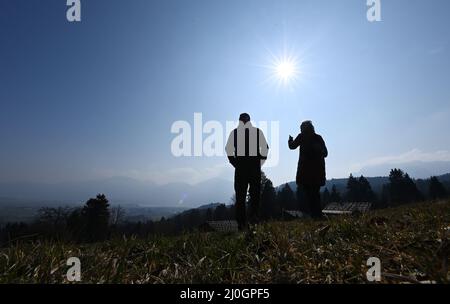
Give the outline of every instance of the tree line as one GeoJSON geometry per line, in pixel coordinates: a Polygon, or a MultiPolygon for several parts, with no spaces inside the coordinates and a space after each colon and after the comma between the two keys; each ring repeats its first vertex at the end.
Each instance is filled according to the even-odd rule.
{"type": "MultiPolygon", "coordinates": [[[[214,208],[196,209],[191,209],[169,218],[162,218],[158,221],[149,221],[130,222],[125,220],[125,210],[119,206],[111,208],[108,200],[104,194],[100,194],[90,199],[80,208],[44,208],[40,209],[36,220],[30,224],[22,223],[9,223],[0,229],[0,247],[18,240],[29,239],[46,239],[77,242],[96,242],[123,235],[145,237],[152,235],[172,235],[197,229],[207,221],[214,221],[233,220],[235,216],[234,205],[220,204],[214,208]]],[[[377,194],[373,191],[368,179],[363,176],[357,178],[352,175],[348,178],[345,190],[342,194],[334,184],[330,190],[326,187],[322,193],[322,203],[323,207],[331,203],[356,202],[371,202],[376,209],[429,200],[436,200],[449,198],[449,190],[435,177],[415,182],[408,174],[399,169],[392,169],[389,175],[388,183],[383,185],[381,193],[377,194]],[[421,189],[426,189],[425,193],[419,190],[418,183],[421,189]]],[[[270,179],[262,172],[261,185],[260,220],[285,220],[286,210],[298,210],[308,213],[304,197],[301,189],[292,189],[287,183],[276,189],[270,179]]]]}

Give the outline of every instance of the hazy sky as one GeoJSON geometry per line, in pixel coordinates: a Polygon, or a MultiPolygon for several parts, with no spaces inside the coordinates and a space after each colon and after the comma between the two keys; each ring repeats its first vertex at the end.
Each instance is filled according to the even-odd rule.
{"type": "Polygon", "coordinates": [[[382,0],[382,21],[370,23],[366,20],[366,0],[341,1],[191,0],[132,0],[82,0],[82,22],[70,24],[66,18],[66,0],[0,0],[0,181],[48,181],[84,180],[113,176],[126,176],[163,183],[183,181],[193,183],[213,177],[232,178],[233,173],[225,157],[174,157],[171,152],[171,125],[178,120],[193,122],[194,112],[202,112],[204,121],[214,120],[223,123],[237,119],[240,112],[249,112],[255,121],[278,121],[280,128],[280,161],[278,166],[265,170],[276,185],[294,179],[298,153],[287,149],[288,134],[296,135],[302,120],[311,119],[328,145],[327,177],[343,177],[363,166],[404,157],[414,160],[450,160],[450,74],[449,1],[382,0]],[[286,49],[301,60],[299,81],[280,87],[269,81],[271,55],[281,56],[286,49]]]}

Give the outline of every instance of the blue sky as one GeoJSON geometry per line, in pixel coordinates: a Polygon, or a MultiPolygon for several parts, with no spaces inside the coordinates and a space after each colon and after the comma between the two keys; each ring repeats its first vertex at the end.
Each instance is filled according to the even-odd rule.
{"type": "Polygon", "coordinates": [[[0,181],[57,181],[94,179],[112,176],[126,176],[158,182],[196,182],[215,177],[231,179],[233,174],[224,157],[174,158],[170,149],[174,135],[169,131],[173,122],[179,120],[193,121],[194,112],[202,112],[204,121],[236,121],[240,112],[249,112],[255,121],[280,121],[280,163],[266,172],[276,185],[294,179],[298,154],[287,149],[288,134],[295,135],[302,120],[311,119],[326,142],[330,153],[327,163],[327,177],[343,177],[365,165],[406,157],[416,160],[450,160],[450,110],[449,1],[424,1],[412,0],[382,1],[382,21],[371,23],[366,20],[366,0],[342,1],[189,0],[133,1],[82,0],[82,20],[79,24],[66,22],[66,0],[31,1],[21,0],[1,0],[0,5],[0,181]],[[270,62],[270,53],[280,56],[286,48],[302,60],[300,80],[289,87],[278,87],[267,81],[271,71],[263,67],[270,62]]]}

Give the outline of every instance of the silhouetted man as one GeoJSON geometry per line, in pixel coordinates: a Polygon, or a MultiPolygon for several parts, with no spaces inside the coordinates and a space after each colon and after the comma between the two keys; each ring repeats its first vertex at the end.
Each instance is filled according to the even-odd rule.
{"type": "Polygon", "coordinates": [[[323,216],[320,202],[320,187],[325,185],[326,178],[325,169],[325,158],[329,155],[324,141],[321,136],[315,133],[314,127],[311,121],[305,121],[300,125],[301,132],[294,140],[292,136],[289,136],[288,146],[292,151],[300,146],[300,152],[297,170],[296,180],[297,186],[303,190],[306,198],[310,213],[313,218],[320,218],[323,216]]]}
{"type": "Polygon", "coordinates": [[[253,127],[251,123],[249,114],[244,113],[239,116],[239,126],[230,133],[226,146],[226,151],[229,161],[235,169],[235,178],[234,185],[236,196],[235,208],[236,210],[236,219],[240,230],[247,228],[246,205],[247,189],[249,188],[250,199],[249,204],[249,222],[256,222],[257,220],[260,199],[261,177],[261,166],[267,158],[268,150],[268,146],[263,133],[260,129],[253,127]]]}

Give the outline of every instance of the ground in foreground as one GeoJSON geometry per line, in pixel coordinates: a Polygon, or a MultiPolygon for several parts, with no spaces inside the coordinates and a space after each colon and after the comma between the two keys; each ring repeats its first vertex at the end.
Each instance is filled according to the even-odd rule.
{"type": "Polygon", "coordinates": [[[0,283],[65,283],[67,270],[66,260],[71,257],[78,257],[81,262],[81,283],[366,283],[367,261],[371,256],[381,259],[382,283],[427,282],[448,283],[450,278],[448,267],[450,248],[450,202],[430,202],[420,204],[382,210],[358,216],[343,216],[320,222],[301,220],[289,222],[271,222],[259,225],[247,233],[224,234],[218,233],[191,233],[175,237],[154,237],[147,239],[121,238],[101,243],[84,245],[53,242],[18,243],[0,250],[0,283]]]}

